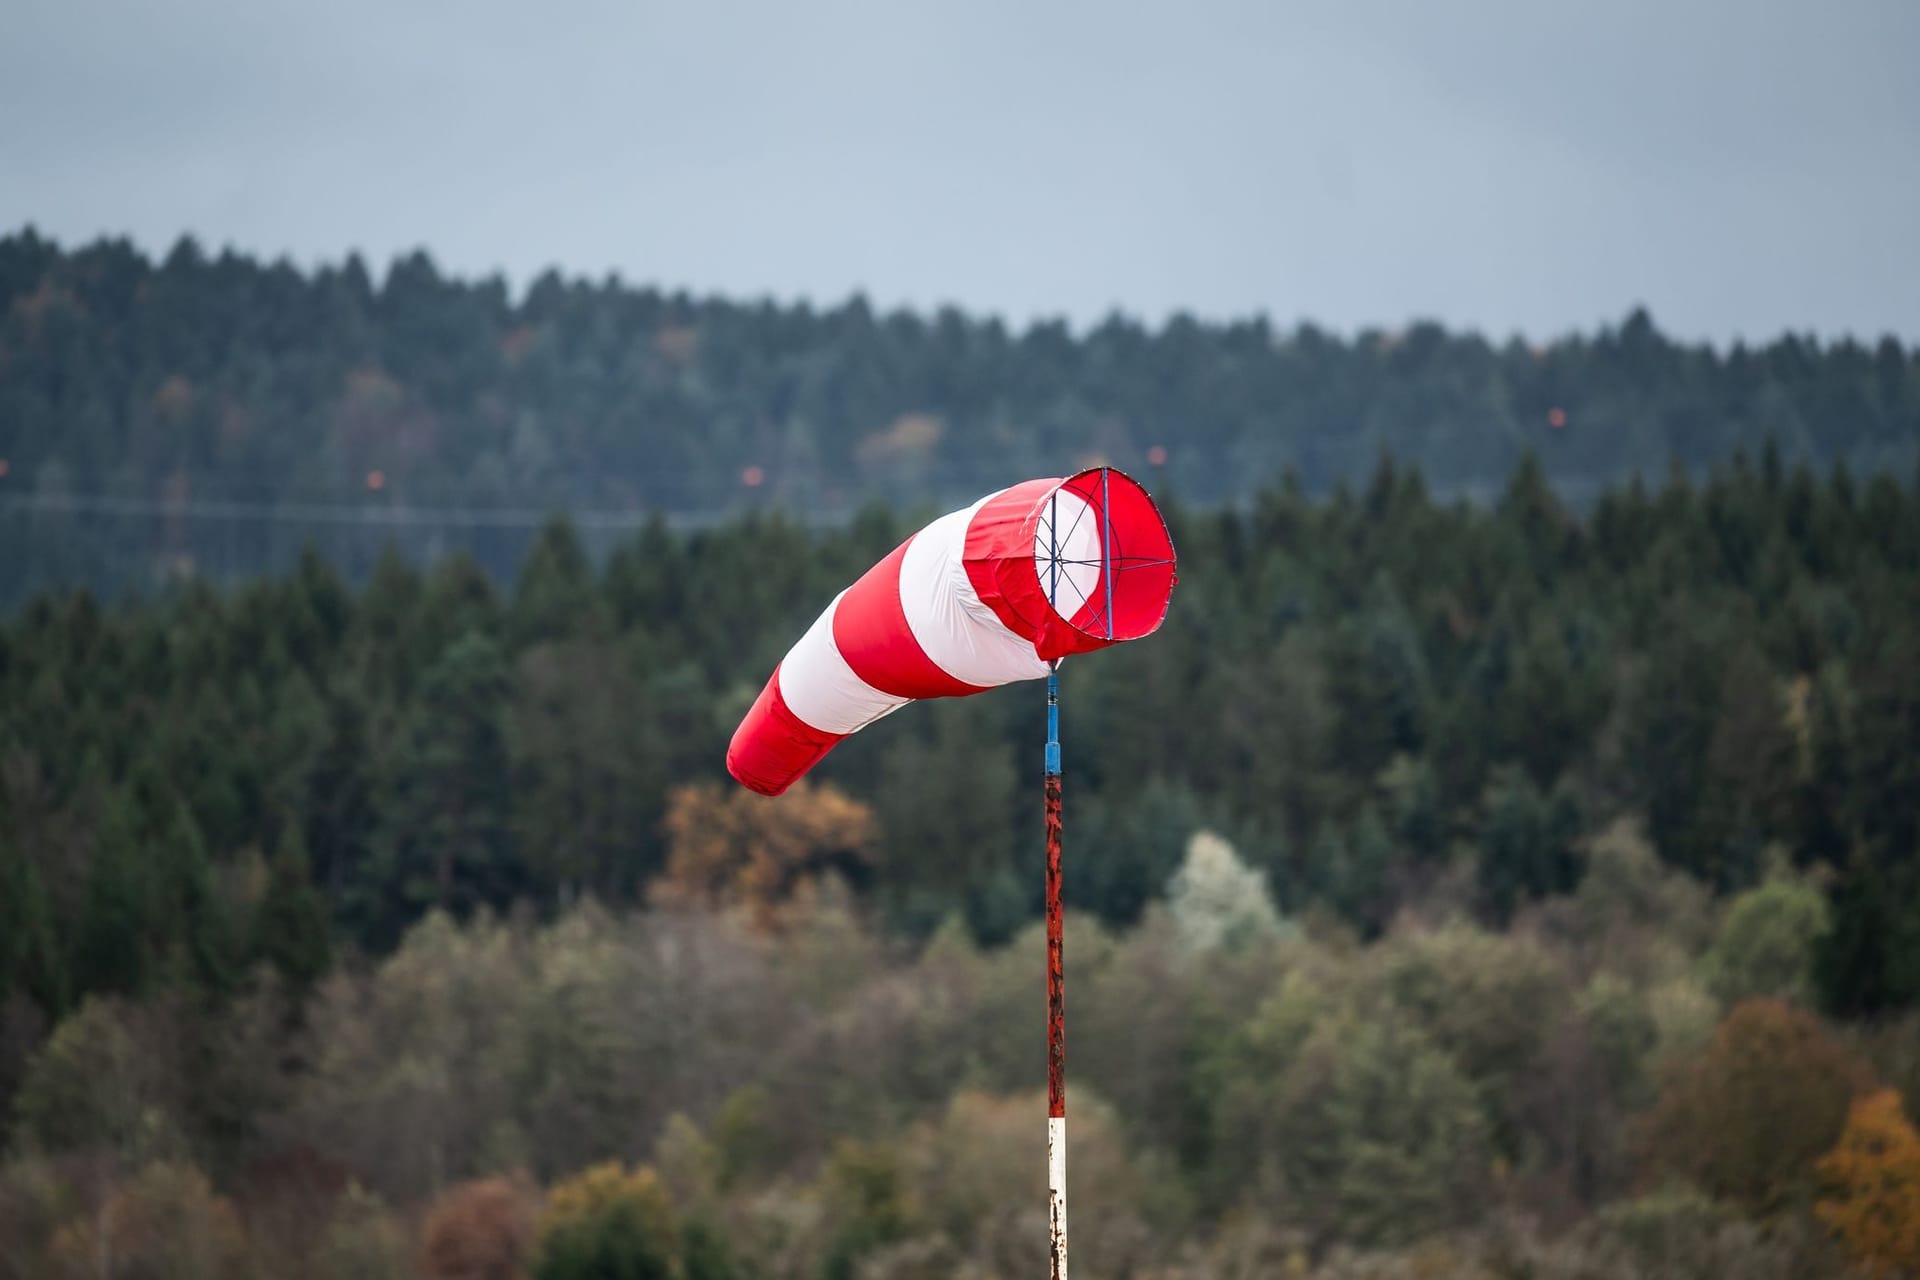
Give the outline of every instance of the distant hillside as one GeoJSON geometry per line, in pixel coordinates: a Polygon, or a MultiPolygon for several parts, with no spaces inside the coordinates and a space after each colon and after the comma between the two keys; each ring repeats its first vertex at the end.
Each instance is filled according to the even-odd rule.
{"type": "Polygon", "coordinates": [[[140,586],[172,571],[240,575],[283,564],[308,540],[351,569],[391,538],[420,553],[465,545],[497,571],[509,568],[546,511],[570,510],[585,532],[631,528],[652,512],[698,521],[764,505],[831,519],[875,498],[897,505],[957,502],[1002,482],[1097,458],[1138,471],[1195,504],[1239,500],[1289,466],[1309,494],[1364,477],[1384,450],[1418,467],[1439,494],[1489,495],[1528,451],[1574,501],[1636,472],[1661,477],[1675,464],[1696,471],[1773,439],[1786,460],[1908,472],[1920,434],[1920,350],[1785,338],[1757,351],[1676,345],[1638,311],[1616,329],[1536,348],[1423,325],[1344,340],[1313,329],[1174,320],[1157,331],[1117,318],[1079,337],[1059,323],[1020,331],[955,312],[877,314],[859,298],[831,309],[748,304],[544,276],[517,303],[499,280],[448,280],[423,253],[396,261],[379,286],[358,258],[312,273],[181,242],[158,264],[122,241],[68,250],[28,230],[0,239],[0,542],[23,551],[0,563],[0,600],[48,585],[140,586]]]}

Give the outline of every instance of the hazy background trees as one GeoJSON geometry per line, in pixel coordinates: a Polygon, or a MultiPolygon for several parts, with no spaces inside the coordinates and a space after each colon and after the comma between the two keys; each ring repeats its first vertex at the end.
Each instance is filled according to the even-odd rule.
{"type": "MultiPolygon", "coordinates": [[[[379,278],[357,257],[308,272],[183,240],[156,262],[122,240],[66,248],[25,229],[0,236],[0,522],[0,601],[52,586],[148,587],[186,571],[227,579],[286,568],[309,541],[354,582],[365,577],[389,539],[424,557],[462,547],[497,576],[513,572],[546,511],[591,511],[582,540],[595,555],[658,512],[692,524],[773,507],[810,520],[846,521],[868,500],[951,509],[1009,481],[1103,459],[1197,503],[1247,502],[1289,466],[1309,496],[1363,483],[1383,449],[1417,468],[1433,493],[1491,501],[1529,450],[1565,500],[1584,509],[1606,487],[1705,469],[1773,442],[1782,461],[1910,473],[1920,446],[1920,355],[1892,338],[1871,345],[1786,335],[1762,347],[1721,350],[1671,341],[1642,310],[1601,331],[1540,344],[1447,331],[1432,323],[1342,336],[1255,319],[1215,325],[1179,315],[1155,329],[1117,315],[1080,333],[1054,321],[1019,329],[953,311],[877,313],[859,296],[835,306],[749,304],[546,274],[515,299],[501,281],[446,278],[423,252],[396,259],[379,278]]],[[[1746,502],[1717,506],[1708,536],[1747,573],[1775,568],[1746,502]]],[[[1544,545],[1486,562],[1488,572],[1541,568],[1544,545]]],[[[1370,624],[1352,637],[1382,660],[1394,633],[1370,624]]]]}

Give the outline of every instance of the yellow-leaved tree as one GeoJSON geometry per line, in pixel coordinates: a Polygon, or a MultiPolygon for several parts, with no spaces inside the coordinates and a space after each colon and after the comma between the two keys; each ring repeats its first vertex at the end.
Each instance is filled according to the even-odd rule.
{"type": "Polygon", "coordinates": [[[681,1274],[679,1229],[670,1197],[657,1174],[650,1168],[627,1169],[617,1162],[607,1162],[585,1170],[551,1189],[540,1225],[535,1280],[599,1280],[604,1277],[622,1277],[628,1280],[677,1280],[681,1274]]]}
{"type": "Polygon", "coordinates": [[[1816,1204],[1816,1214],[1839,1234],[1857,1261],[1873,1276],[1920,1274],[1920,1135],[1904,1114],[1900,1094],[1889,1088],[1862,1098],[1852,1104],[1845,1129],[1837,1145],[1817,1163],[1830,1195],[1816,1204]]]}

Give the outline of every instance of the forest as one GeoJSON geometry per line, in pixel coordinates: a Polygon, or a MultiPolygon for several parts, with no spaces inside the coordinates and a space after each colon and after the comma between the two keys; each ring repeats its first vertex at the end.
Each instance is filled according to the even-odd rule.
{"type": "MultiPolygon", "coordinates": [[[[833,593],[917,526],[912,510],[867,503],[837,523],[760,510],[688,529],[657,515],[597,557],[573,523],[547,521],[509,579],[460,549],[423,564],[390,549],[357,578],[310,550],[281,572],[227,585],[187,574],[130,598],[38,591],[0,629],[0,1276],[992,1277],[1034,1272],[1044,1262],[1038,686],[911,708],[841,745],[807,785],[772,803],[725,783],[725,739],[784,648],[833,593]]],[[[1074,1266],[1101,1276],[1338,1278],[1902,1275],[1920,1260],[1920,486],[1905,474],[1791,460],[1771,440],[1707,469],[1566,499],[1541,457],[1523,454],[1484,502],[1447,497],[1392,454],[1322,494],[1290,474],[1231,503],[1169,500],[1182,578],[1160,634],[1063,667],[1074,1266]]]]}
{"type": "Polygon", "coordinates": [[[1419,470],[1436,496],[1492,501],[1522,457],[1533,454],[1563,500],[1583,512],[1603,489],[1680,470],[1693,478],[1772,441],[1786,463],[1908,474],[1920,452],[1920,352],[1892,338],[1861,342],[1786,334],[1761,346],[1689,344],[1664,335],[1641,309],[1596,332],[1537,342],[1450,331],[1428,322],[1343,336],[1257,317],[1222,323],[1177,316],[1154,327],[1117,315],[1080,333],[1059,321],[1016,327],[991,317],[878,310],[858,295],[834,306],[742,302],[548,273],[524,288],[446,276],[425,253],[407,254],[377,274],[358,258],[305,268],[180,241],[157,260],[123,240],[66,248],[28,228],[0,236],[0,546],[0,605],[79,583],[116,598],[189,575],[228,581],[291,570],[308,544],[356,584],[390,542],[420,559],[465,549],[497,578],[514,574],[547,512],[568,510],[596,559],[660,512],[678,529],[774,510],[814,523],[844,524],[869,501],[950,510],[1005,482],[1104,460],[1198,506],[1245,505],[1289,467],[1310,498],[1364,484],[1383,451],[1419,470]]]}

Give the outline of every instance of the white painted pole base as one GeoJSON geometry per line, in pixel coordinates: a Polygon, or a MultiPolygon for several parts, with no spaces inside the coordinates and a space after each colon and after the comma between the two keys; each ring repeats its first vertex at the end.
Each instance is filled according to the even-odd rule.
{"type": "Polygon", "coordinates": [[[1050,1280],[1067,1280],[1066,1157],[1066,1130],[1064,1117],[1048,1117],[1049,1236],[1051,1267],[1050,1280]]]}

